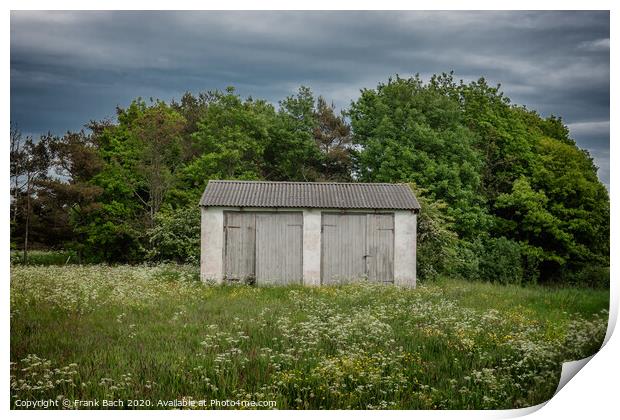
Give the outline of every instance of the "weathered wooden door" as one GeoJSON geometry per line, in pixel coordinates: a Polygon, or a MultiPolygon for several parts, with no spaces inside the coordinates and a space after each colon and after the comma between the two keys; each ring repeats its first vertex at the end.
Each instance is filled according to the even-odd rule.
{"type": "Polygon", "coordinates": [[[323,284],[336,284],[353,280],[358,280],[366,276],[366,214],[345,214],[323,213],[322,218],[322,236],[321,245],[322,249],[321,262],[321,275],[323,284]]]}
{"type": "Polygon", "coordinates": [[[394,219],[392,214],[367,214],[367,241],[366,239],[367,246],[366,259],[368,280],[376,282],[392,283],[394,280],[393,270],[394,252],[394,219]]]}
{"type": "Polygon", "coordinates": [[[256,278],[257,284],[300,284],[302,280],[302,239],[303,217],[301,212],[289,213],[257,213],[256,218],[256,278]]]}
{"type": "Polygon", "coordinates": [[[255,232],[256,220],[255,213],[241,212],[225,212],[224,228],[225,240],[225,252],[224,259],[225,277],[229,280],[239,280],[244,281],[250,279],[255,278],[255,243],[256,245],[255,232]]]}
{"type": "Polygon", "coordinates": [[[323,284],[333,284],[366,278],[370,281],[392,283],[394,278],[393,270],[394,252],[394,221],[393,214],[355,213],[344,214],[322,213],[322,237],[321,276],[323,284]]]}

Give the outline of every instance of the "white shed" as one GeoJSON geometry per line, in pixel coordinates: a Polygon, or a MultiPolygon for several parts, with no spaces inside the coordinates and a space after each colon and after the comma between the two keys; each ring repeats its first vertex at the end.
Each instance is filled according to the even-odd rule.
{"type": "Polygon", "coordinates": [[[250,281],[259,284],[299,284],[310,285],[333,284],[364,279],[369,281],[416,287],[416,221],[420,206],[411,189],[405,184],[367,183],[326,183],[239,181],[219,181],[209,181],[201,199],[201,279],[219,282],[232,281],[250,281]]]}

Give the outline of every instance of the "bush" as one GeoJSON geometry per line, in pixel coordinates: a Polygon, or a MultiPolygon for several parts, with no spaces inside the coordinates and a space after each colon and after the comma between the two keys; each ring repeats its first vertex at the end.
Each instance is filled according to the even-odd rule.
{"type": "Polygon", "coordinates": [[[484,248],[482,242],[478,240],[471,242],[463,240],[459,240],[454,243],[452,251],[452,256],[446,271],[446,274],[467,280],[479,280],[481,276],[480,273],[480,259],[484,252],[484,248]]]}
{"type": "Polygon", "coordinates": [[[124,263],[135,264],[144,260],[145,252],[142,235],[138,226],[133,225],[126,221],[124,222],[116,220],[106,220],[103,218],[95,221],[88,226],[84,231],[86,233],[84,241],[75,241],[69,245],[78,253],[83,263],[97,263],[101,262],[114,263],[124,263]]]}
{"type": "Polygon", "coordinates": [[[605,289],[609,289],[610,283],[610,267],[592,266],[587,266],[576,272],[568,274],[567,276],[567,283],[571,285],[605,289]]]}
{"type": "Polygon", "coordinates": [[[417,237],[417,271],[421,280],[433,279],[439,274],[444,274],[454,257],[455,244],[458,240],[456,234],[453,230],[453,221],[447,214],[447,205],[442,201],[429,198],[425,195],[426,191],[417,187],[412,182],[410,185],[421,205],[421,209],[418,216],[417,237]]]}
{"type": "Polygon", "coordinates": [[[445,274],[467,280],[481,280],[504,284],[521,284],[523,279],[523,267],[522,248],[520,244],[503,237],[499,238],[478,239],[471,241],[459,240],[455,242],[452,252],[452,257],[445,274]]]}
{"type": "Polygon", "coordinates": [[[200,211],[198,207],[186,207],[173,210],[160,212],[155,219],[155,226],[147,232],[150,248],[148,254],[148,258],[154,261],[171,261],[198,264],[200,255],[200,211]]]}
{"type": "Polygon", "coordinates": [[[498,238],[490,238],[484,241],[484,252],[480,255],[479,262],[479,269],[481,278],[495,283],[506,284],[521,284],[523,277],[523,271],[522,248],[520,244],[504,237],[498,238]]]}
{"type": "Polygon", "coordinates": [[[521,242],[522,265],[523,269],[523,283],[532,284],[537,284],[540,279],[540,269],[545,257],[545,253],[543,249],[539,247],[529,245],[527,242],[521,242]]]}

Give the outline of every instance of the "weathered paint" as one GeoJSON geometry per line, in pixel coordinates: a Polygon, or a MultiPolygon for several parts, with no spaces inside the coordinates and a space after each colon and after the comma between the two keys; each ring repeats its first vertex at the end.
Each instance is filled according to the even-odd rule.
{"type": "Polygon", "coordinates": [[[389,283],[394,282],[394,216],[393,212],[383,213],[366,213],[356,212],[336,213],[324,212],[322,218],[322,284],[335,284],[365,278],[372,282],[389,283]]]}
{"type": "Polygon", "coordinates": [[[226,211],[224,214],[224,270],[225,278],[229,280],[237,280],[244,281],[255,278],[256,246],[256,213],[226,211]]]}
{"type": "Polygon", "coordinates": [[[318,209],[308,209],[303,211],[303,281],[304,285],[317,286],[321,285],[321,211],[318,209]]]}
{"type": "Polygon", "coordinates": [[[256,213],[256,281],[258,285],[271,284],[302,284],[302,239],[303,217],[301,212],[291,213],[278,212],[274,213],[256,213]]]}
{"type": "Polygon", "coordinates": [[[387,214],[366,214],[367,227],[366,252],[366,262],[367,274],[369,281],[376,282],[393,283],[394,279],[394,213],[387,214]]]}
{"type": "Polygon", "coordinates": [[[325,212],[322,216],[322,225],[321,284],[339,284],[366,277],[366,214],[359,213],[351,214],[338,214],[325,212]]]}
{"type": "Polygon", "coordinates": [[[416,213],[409,211],[398,211],[394,213],[394,223],[395,227],[394,236],[394,284],[402,286],[416,287],[416,260],[417,230],[417,217],[416,213]]]}
{"type": "Polygon", "coordinates": [[[211,207],[201,207],[201,277],[202,281],[210,281],[223,282],[223,277],[224,225],[224,214],[221,208],[211,207]]]}
{"type": "MultiPolygon", "coordinates": [[[[223,215],[225,210],[238,211],[242,209],[231,207],[202,207],[201,214],[201,277],[204,281],[211,280],[222,282],[224,277],[224,219],[223,215]]],[[[414,212],[407,210],[397,210],[392,212],[394,216],[394,263],[393,267],[394,285],[416,287],[416,228],[417,218],[414,212]]],[[[278,211],[283,212],[302,211],[303,215],[302,274],[304,285],[312,285],[316,286],[321,284],[321,212],[335,212],[328,209],[288,209],[262,208],[244,208],[243,211],[253,212],[278,211]]],[[[360,210],[361,213],[369,213],[369,210],[360,210]]],[[[355,212],[354,209],[346,212],[355,212]]]]}

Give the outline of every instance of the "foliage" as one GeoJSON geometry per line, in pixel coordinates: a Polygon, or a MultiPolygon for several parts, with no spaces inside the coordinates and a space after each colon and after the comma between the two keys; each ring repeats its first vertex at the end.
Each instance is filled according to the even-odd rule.
{"type": "Polygon", "coordinates": [[[233,179],[290,181],[391,182],[416,183],[422,204],[419,229],[419,274],[424,280],[444,275],[511,283],[525,282],[607,284],[601,277],[609,265],[609,196],[588,153],[578,148],[561,118],[553,115],[545,118],[534,111],[512,104],[498,86],[491,86],[482,78],[470,83],[455,81],[452,73],[442,73],[425,82],[418,76],[403,78],[397,75],[373,89],[363,89],[359,98],[338,114],[334,106],[304,86],[275,105],[261,99],[240,97],[233,89],[184,94],[179,101],[135,100],[126,108],[118,108],[115,121],[90,122],[83,131],[58,137],[46,135],[37,140],[23,138],[17,129],[11,129],[11,244],[14,249],[43,248],[65,248],[76,252],[79,261],[138,262],[153,259],[191,261],[193,232],[181,223],[183,213],[189,217],[209,179],[233,179]]]}
{"type": "Polygon", "coordinates": [[[449,265],[453,264],[455,244],[457,240],[457,236],[452,229],[453,220],[446,214],[447,205],[443,202],[439,200],[432,200],[426,197],[426,190],[422,189],[411,183],[410,186],[414,192],[420,204],[421,209],[418,215],[417,236],[417,251],[416,255],[417,263],[417,270],[419,277],[423,280],[435,278],[440,273],[444,273],[449,265]]]}
{"type": "Polygon", "coordinates": [[[22,245],[24,262],[28,260],[28,251],[31,243],[40,241],[44,235],[45,213],[39,204],[35,200],[40,191],[40,184],[48,178],[48,171],[52,158],[49,145],[53,137],[49,134],[42,136],[37,143],[30,137],[23,138],[21,132],[15,127],[11,127],[10,140],[10,159],[11,217],[11,240],[14,245],[19,240],[22,245]]]}
{"type": "Polygon", "coordinates": [[[579,271],[567,273],[567,284],[603,289],[609,289],[610,285],[610,267],[604,266],[599,266],[589,265],[579,271]]]}
{"type": "Polygon", "coordinates": [[[520,284],[523,278],[522,266],[521,259],[522,257],[520,244],[503,237],[498,238],[489,238],[484,245],[484,253],[480,262],[480,276],[484,279],[502,284],[520,284]]]}
{"type": "Polygon", "coordinates": [[[481,239],[476,239],[472,241],[467,241],[460,239],[455,242],[453,247],[450,251],[452,255],[446,268],[441,274],[463,279],[476,280],[481,279],[480,265],[485,251],[483,243],[481,239]]]}
{"type": "MultiPolygon", "coordinates": [[[[33,250],[28,253],[28,259],[26,263],[28,265],[40,265],[42,266],[57,265],[78,264],[78,258],[75,252],[70,251],[50,250],[33,250]]],[[[13,265],[17,264],[24,265],[23,253],[16,251],[11,251],[11,264],[13,265]]]]}
{"type": "Polygon", "coordinates": [[[146,253],[142,238],[144,234],[142,227],[129,217],[132,213],[132,208],[121,202],[113,201],[109,203],[102,203],[100,209],[92,215],[89,224],[80,230],[87,237],[85,245],[82,250],[87,262],[112,262],[135,263],[143,260],[146,253]]]}
{"type": "MultiPolygon", "coordinates": [[[[455,82],[451,73],[431,77],[426,85],[418,76],[407,79],[396,77],[378,85],[376,89],[365,89],[349,109],[354,143],[360,148],[355,160],[361,180],[373,182],[414,182],[427,190],[429,199],[447,203],[445,212],[452,220],[452,230],[459,235],[451,248],[443,248],[441,255],[452,253],[450,266],[444,266],[443,273],[474,279],[500,276],[505,281],[513,281],[520,272],[525,282],[566,282],[569,276],[588,267],[606,267],[609,263],[609,196],[596,175],[596,169],[588,153],[578,148],[560,118],[553,116],[545,118],[522,107],[512,106],[499,87],[490,87],[483,78],[468,84],[455,82]],[[485,256],[506,253],[500,261],[514,261],[519,267],[492,268],[484,262],[485,256]],[[510,252],[501,237],[513,242],[510,252]],[[521,257],[517,259],[517,247],[521,248],[521,257]]],[[[423,273],[425,254],[421,253],[423,273]]]]}
{"type": "Polygon", "coordinates": [[[11,274],[10,400],[13,408],[16,400],[124,400],[148,400],[153,408],[167,408],[157,403],[175,398],[199,400],[274,400],[278,409],[370,409],[375,408],[428,409],[517,408],[535,405],[550,399],[556,389],[562,361],[585,358],[598,350],[606,333],[609,293],[590,289],[499,286],[487,283],[447,280],[410,289],[364,284],[316,288],[290,287],[208,286],[198,281],[197,267],[166,264],[161,266],[83,266],[49,267],[13,266],[11,274]]]}
{"type": "Polygon", "coordinates": [[[362,148],[357,157],[357,167],[362,181],[375,182],[414,182],[429,191],[429,198],[443,200],[448,204],[447,213],[458,222],[453,226],[458,234],[467,238],[474,237],[487,228],[488,220],[479,195],[482,160],[478,151],[474,148],[475,134],[464,125],[458,103],[430,85],[424,85],[419,77],[404,79],[397,76],[386,84],[379,84],[376,90],[364,89],[357,102],[352,103],[349,112],[355,143],[362,148]]]}
{"type": "Polygon", "coordinates": [[[227,93],[215,93],[213,98],[206,110],[205,116],[197,124],[197,131],[192,135],[201,155],[189,166],[186,172],[191,180],[204,182],[209,179],[259,179],[262,174],[262,166],[264,150],[269,141],[269,133],[268,129],[271,125],[271,119],[275,118],[275,112],[272,106],[263,101],[254,101],[250,99],[243,101],[229,89],[227,93]]]}
{"type": "Polygon", "coordinates": [[[56,174],[59,178],[53,178],[39,183],[43,186],[36,199],[44,204],[55,222],[47,224],[48,229],[52,226],[56,226],[65,233],[62,238],[64,243],[58,243],[57,246],[63,246],[77,252],[76,258],[78,262],[82,261],[85,253],[89,255],[89,250],[85,249],[88,236],[86,230],[91,218],[101,209],[100,198],[104,189],[90,182],[103,168],[103,163],[99,156],[97,147],[92,138],[82,131],[78,133],[68,133],[61,138],[55,138],[50,144],[56,174]]]}
{"type": "Polygon", "coordinates": [[[265,150],[266,172],[265,179],[280,181],[313,181],[317,179],[320,162],[320,150],[313,136],[313,131],[317,124],[314,111],[314,98],[310,89],[302,86],[295,95],[291,95],[279,103],[278,117],[271,131],[273,139],[265,150]]]}
{"type": "Polygon", "coordinates": [[[152,225],[155,215],[163,204],[166,193],[171,187],[174,180],[174,173],[181,163],[180,137],[184,122],[183,117],[164,103],[159,101],[148,107],[144,101],[137,99],[126,110],[122,109],[117,110],[119,125],[106,128],[100,137],[101,153],[102,157],[107,164],[98,180],[104,189],[110,189],[109,183],[122,182],[123,186],[117,185],[113,187],[123,189],[123,201],[135,200],[141,206],[148,225],[152,225]]]}
{"type": "Polygon", "coordinates": [[[162,211],[156,215],[154,227],[147,231],[150,247],[149,258],[156,261],[172,261],[182,263],[189,263],[198,264],[200,257],[200,209],[196,206],[191,207],[181,208],[168,211],[162,211]]]}
{"type": "Polygon", "coordinates": [[[328,105],[326,101],[320,96],[317,100],[316,108],[314,112],[317,123],[313,130],[315,140],[321,153],[321,165],[319,179],[326,181],[348,182],[352,180],[353,162],[351,151],[351,145],[352,141],[350,125],[346,122],[346,116],[344,112],[336,116],[334,104],[328,105]]]}

